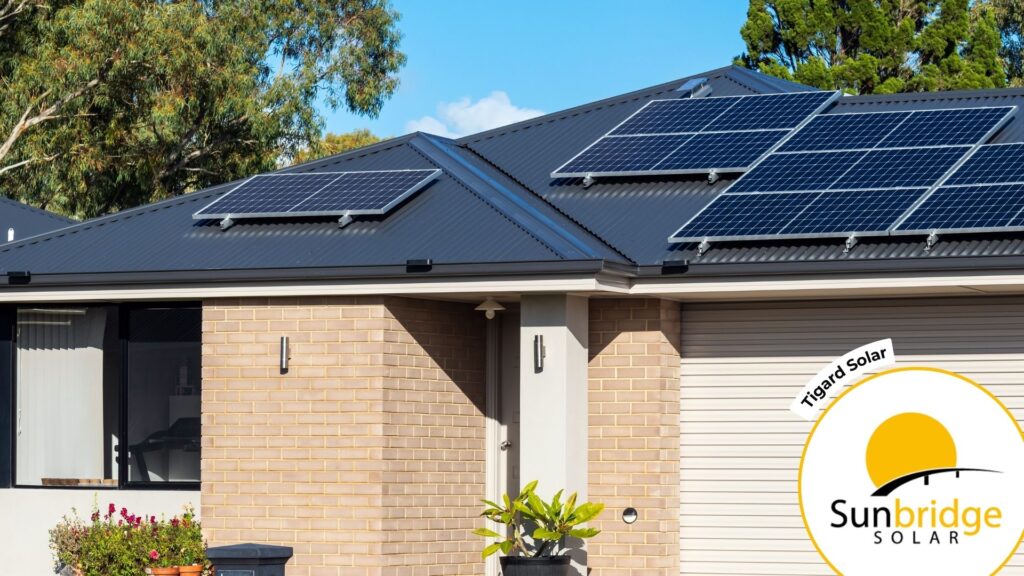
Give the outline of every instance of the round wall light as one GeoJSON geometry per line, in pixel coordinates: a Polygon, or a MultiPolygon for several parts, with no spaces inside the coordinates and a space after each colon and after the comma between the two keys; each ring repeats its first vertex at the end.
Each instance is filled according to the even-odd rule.
{"type": "Polygon", "coordinates": [[[638,513],[636,509],[632,507],[628,507],[622,511],[622,520],[627,524],[631,524],[635,523],[638,518],[638,513]]]}

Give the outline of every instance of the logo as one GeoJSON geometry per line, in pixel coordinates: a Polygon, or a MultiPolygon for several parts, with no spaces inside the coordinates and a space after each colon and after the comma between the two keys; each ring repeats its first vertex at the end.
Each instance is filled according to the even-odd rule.
{"type": "Polygon", "coordinates": [[[817,550],[836,573],[848,576],[914,574],[970,576],[997,574],[1015,553],[1024,534],[1024,435],[1012,415],[990,392],[963,376],[933,368],[896,368],[867,378],[845,390],[819,417],[808,438],[800,465],[798,489],[802,519],[817,550]]]}

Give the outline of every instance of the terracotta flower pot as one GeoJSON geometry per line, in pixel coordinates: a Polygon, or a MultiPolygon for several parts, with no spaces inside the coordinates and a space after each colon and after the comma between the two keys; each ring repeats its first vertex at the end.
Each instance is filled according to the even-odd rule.
{"type": "Polygon", "coordinates": [[[149,567],[150,574],[154,576],[179,576],[179,567],[149,567]]]}
{"type": "Polygon", "coordinates": [[[180,576],[201,576],[204,567],[200,564],[193,564],[195,565],[181,566],[178,567],[180,576]]]}

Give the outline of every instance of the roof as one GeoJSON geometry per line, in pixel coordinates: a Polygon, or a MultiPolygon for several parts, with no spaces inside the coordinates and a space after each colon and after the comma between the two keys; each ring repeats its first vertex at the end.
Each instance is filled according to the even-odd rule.
{"type": "MultiPolygon", "coordinates": [[[[418,133],[283,170],[289,172],[440,168],[443,175],[384,217],[360,218],[345,227],[321,219],[242,220],[224,231],[213,221],[194,221],[191,214],[236,186],[235,182],[89,221],[0,247],[0,269],[32,272],[32,284],[140,281],[159,277],[167,280],[389,276],[411,274],[531,274],[610,270],[623,274],[724,274],[750,267],[760,270],[795,266],[815,270],[849,267],[894,268],[915,260],[948,267],[956,257],[979,262],[1022,255],[1024,239],[1021,235],[957,237],[925,251],[923,240],[868,238],[847,253],[841,240],[720,243],[698,256],[694,244],[670,245],[668,235],[730,185],[730,177],[709,185],[705,176],[606,178],[584,189],[580,179],[550,179],[550,172],[650,100],[688,96],[680,87],[688,81],[703,77],[715,96],[804,91],[811,88],[734,66],[730,66],[454,140],[418,133]],[[430,261],[430,266],[416,265],[412,260],[430,261]]],[[[1024,105],[1024,89],[845,97],[825,113],[973,106],[1024,105]]],[[[1024,119],[1010,122],[996,137],[997,142],[1024,141],[1024,119]]]]}
{"type": "Polygon", "coordinates": [[[15,239],[25,238],[66,227],[78,222],[74,220],[0,196],[0,231],[4,231],[2,235],[4,241],[6,241],[7,235],[6,231],[13,228],[15,239]]]}

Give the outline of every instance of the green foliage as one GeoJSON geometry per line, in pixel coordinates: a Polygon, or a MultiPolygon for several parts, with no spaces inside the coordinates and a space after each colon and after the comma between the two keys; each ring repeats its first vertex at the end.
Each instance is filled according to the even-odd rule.
{"type": "Polygon", "coordinates": [[[327,133],[323,138],[319,138],[310,143],[310,145],[299,150],[292,159],[291,164],[297,164],[307,162],[328,156],[371,145],[384,139],[377,136],[367,129],[358,129],[350,132],[339,134],[327,133]]]}
{"type": "Polygon", "coordinates": [[[8,196],[75,217],[89,217],[177,195],[267,169],[318,141],[323,121],[316,109],[319,102],[373,116],[397,87],[397,72],[406,59],[399,49],[398,15],[385,0],[248,0],[177,2],[153,2],[146,0],[81,0],[23,4],[0,4],[0,185],[8,196]]]}
{"type": "Polygon", "coordinates": [[[563,491],[559,490],[548,503],[535,494],[537,480],[526,485],[514,500],[507,494],[503,495],[503,504],[483,500],[486,507],[481,516],[494,522],[505,526],[505,536],[487,528],[474,529],[473,534],[487,538],[499,539],[483,548],[482,556],[486,558],[499,551],[506,555],[520,555],[530,557],[553,556],[565,551],[559,548],[567,537],[582,539],[592,538],[601,532],[597,529],[580,527],[585,523],[597,517],[604,510],[604,505],[597,503],[576,504],[577,494],[573,493],[565,502],[561,502],[563,491]]]}
{"type": "MultiPolygon", "coordinates": [[[[968,0],[750,0],[747,20],[740,31],[748,49],[737,62],[768,74],[825,89],[840,89],[850,93],[872,93],[1002,87],[1006,81],[999,24],[996,13],[980,3],[972,7],[968,0]]],[[[1018,0],[991,0],[1019,3],[1018,0]]]]}
{"type": "Polygon", "coordinates": [[[158,519],[154,516],[136,516],[123,507],[119,510],[111,503],[105,515],[94,509],[88,524],[74,514],[64,517],[50,533],[50,545],[57,569],[67,566],[78,569],[85,576],[139,576],[149,566],[165,567],[206,564],[205,544],[202,537],[200,524],[195,520],[193,510],[188,506],[181,517],[175,517],[168,521],[158,519]]]}
{"type": "Polygon", "coordinates": [[[1000,53],[1005,64],[1008,81],[1013,86],[1024,86],[1024,3],[1019,0],[986,0],[975,5],[975,13],[981,13],[990,12],[999,32],[1001,40],[1001,48],[1000,53]]]}

